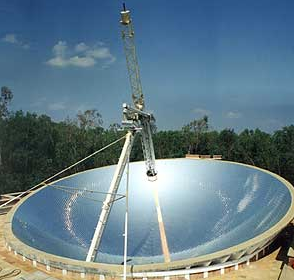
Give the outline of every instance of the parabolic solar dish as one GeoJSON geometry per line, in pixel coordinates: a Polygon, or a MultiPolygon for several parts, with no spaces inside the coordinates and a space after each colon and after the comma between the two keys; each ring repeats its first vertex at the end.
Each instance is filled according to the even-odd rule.
{"type": "MultiPolygon", "coordinates": [[[[158,180],[150,183],[146,178],[144,162],[130,163],[128,258],[128,263],[137,265],[164,262],[160,238],[159,229],[153,191],[156,186],[158,191],[168,244],[172,262],[202,256],[243,244],[268,232],[287,215],[292,208],[292,190],[282,180],[272,174],[259,169],[244,165],[221,161],[184,159],[170,159],[166,160],[157,160],[158,180]]],[[[76,174],[62,179],[38,191],[23,201],[13,215],[12,230],[17,239],[29,246],[51,254],[79,260],[85,260],[105,196],[113,176],[115,166],[108,166],[76,174]]],[[[114,203],[95,261],[110,264],[123,264],[123,243],[125,199],[121,198],[114,203]]],[[[119,194],[125,194],[126,176],[124,175],[118,191],[119,194]]],[[[273,231],[272,236],[278,233],[273,231]]]]}

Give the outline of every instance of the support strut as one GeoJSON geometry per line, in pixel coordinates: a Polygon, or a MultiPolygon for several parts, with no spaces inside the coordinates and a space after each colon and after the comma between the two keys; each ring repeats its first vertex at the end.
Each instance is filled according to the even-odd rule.
{"type": "Polygon", "coordinates": [[[116,196],[121,179],[132,147],[134,138],[133,132],[128,131],[126,138],[115,172],[112,181],[105,199],[103,203],[100,216],[93,236],[86,259],[87,262],[93,262],[95,259],[102,237],[106,223],[116,196]]]}

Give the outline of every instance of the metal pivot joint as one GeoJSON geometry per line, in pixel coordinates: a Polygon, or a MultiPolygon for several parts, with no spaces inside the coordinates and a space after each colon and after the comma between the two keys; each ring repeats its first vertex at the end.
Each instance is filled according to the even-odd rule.
{"type": "Polygon", "coordinates": [[[123,104],[123,119],[122,123],[125,128],[129,129],[141,134],[141,139],[142,147],[146,168],[146,173],[150,181],[156,180],[157,173],[155,167],[155,156],[153,143],[152,136],[152,127],[154,124],[155,120],[154,116],[150,113],[144,112],[130,106],[126,104],[123,104]]]}

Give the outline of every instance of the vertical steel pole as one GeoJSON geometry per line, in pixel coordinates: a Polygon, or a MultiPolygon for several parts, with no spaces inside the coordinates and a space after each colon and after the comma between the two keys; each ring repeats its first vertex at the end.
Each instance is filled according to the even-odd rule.
{"type": "Polygon", "coordinates": [[[125,219],[125,223],[124,240],[124,273],[123,280],[126,280],[127,268],[127,254],[128,236],[128,210],[129,186],[129,161],[130,153],[129,153],[127,161],[127,168],[126,173],[127,177],[126,182],[126,206],[125,219]]]}

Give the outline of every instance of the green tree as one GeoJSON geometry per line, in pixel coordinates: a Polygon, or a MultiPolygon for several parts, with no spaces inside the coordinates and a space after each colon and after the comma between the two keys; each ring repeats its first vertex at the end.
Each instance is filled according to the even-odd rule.
{"type": "Polygon", "coordinates": [[[8,117],[9,113],[8,107],[11,102],[13,98],[13,94],[11,90],[6,86],[2,86],[4,87],[1,87],[0,106],[0,150],[0,173],[1,171],[2,161],[3,139],[5,132],[5,126],[4,119],[8,117]]]}
{"type": "Polygon", "coordinates": [[[199,147],[201,134],[202,134],[208,131],[208,116],[205,115],[203,118],[194,120],[188,124],[183,127],[182,130],[188,141],[188,152],[191,153],[195,153],[193,154],[199,153],[198,149],[199,147]]]}
{"type": "Polygon", "coordinates": [[[6,86],[2,86],[1,88],[0,105],[0,117],[1,119],[7,117],[9,112],[8,107],[11,102],[12,98],[13,98],[13,94],[11,90],[6,86]]]}
{"type": "Polygon", "coordinates": [[[219,149],[219,153],[222,155],[223,159],[230,160],[235,160],[236,158],[235,153],[237,146],[237,141],[238,137],[236,133],[235,133],[233,129],[227,129],[229,128],[222,130],[219,134],[218,141],[219,149]]]}
{"type": "Polygon", "coordinates": [[[290,125],[290,126],[285,127],[281,130],[276,131],[273,135],[273,142],[276,148],[275,160],[276,166],[276,171],[291,182],[294,183],[294,125],[290,125]]]}
{"type": "Polygon", "coordinates": [[[54,171],[53,159],[54,155],[54,148],[55,142],[53,133],[53,125],[51,119],[47,116],[38,116],[35,114],[28,113],[24,114],[21,110],[11,115],[5,120],[6,126],[6,132],[3,138],[3,173],[5,173],[1,180],[5,182],[5,185],[10,186],[14,190],[22,190],[27,188],[33,184],[39,182],[54,171]]]}
{"type": "Polygon", "coordinates": [[[103,123],[102,117],[100,113],[95,109],[91,109],[83,112],[84,113],[80,112],[77,115],[77,116],[79,127],[86,130],[96,128],[101,128],[103,123]]]}
{"type": "Polygon", "coordinates": [[[237,153],[236,160],[267,169],[275,171],[275,162],[276,150],[271,138],[271,135],[262,131],[258,129],[252,130],[245,129],[239,136],[238,139],[237,153]]]}
{"type": "MultiPolygon", "coordinates": [[[[2,193],[15,191],[24,190],[103,147],[123,136],[126,132],[119,129],[119,125],[114,124],[103,130],[101,115],[95,110],[87,110],[76,119],[72,120],[68,118],[62,122],[53,122],[48,116],[18,111],[14,113],[8,112],[0,118],[1,131],[0,136],[2,164],[0,168],[0,184],[2,193]]],[[[221,131],[208,131],[208,117],[193,121],[178,131],[158,131],[154,133],[153,138],[156,158],[167,158],[182,157],[187,153],[188,147],[193,152],[204,154],[222,154],[224,159],[242,162],[268,169],[280,174],[294,184],[294,125],[287,126],[271,135],[258,129],[252,130],[246,129],[238,135],[231,129],[225,129],[221,131]]],[[[116,164],[120,155],[124,140],[80,165],[67,173],[61,175],[64,176],[90,168],[116,164]]],[[[134,144],[130,161],[143,160],[141,141],[139,134],[134,144]]],[[[10,103],[5,101],[6,106],[10,103]]]]}

